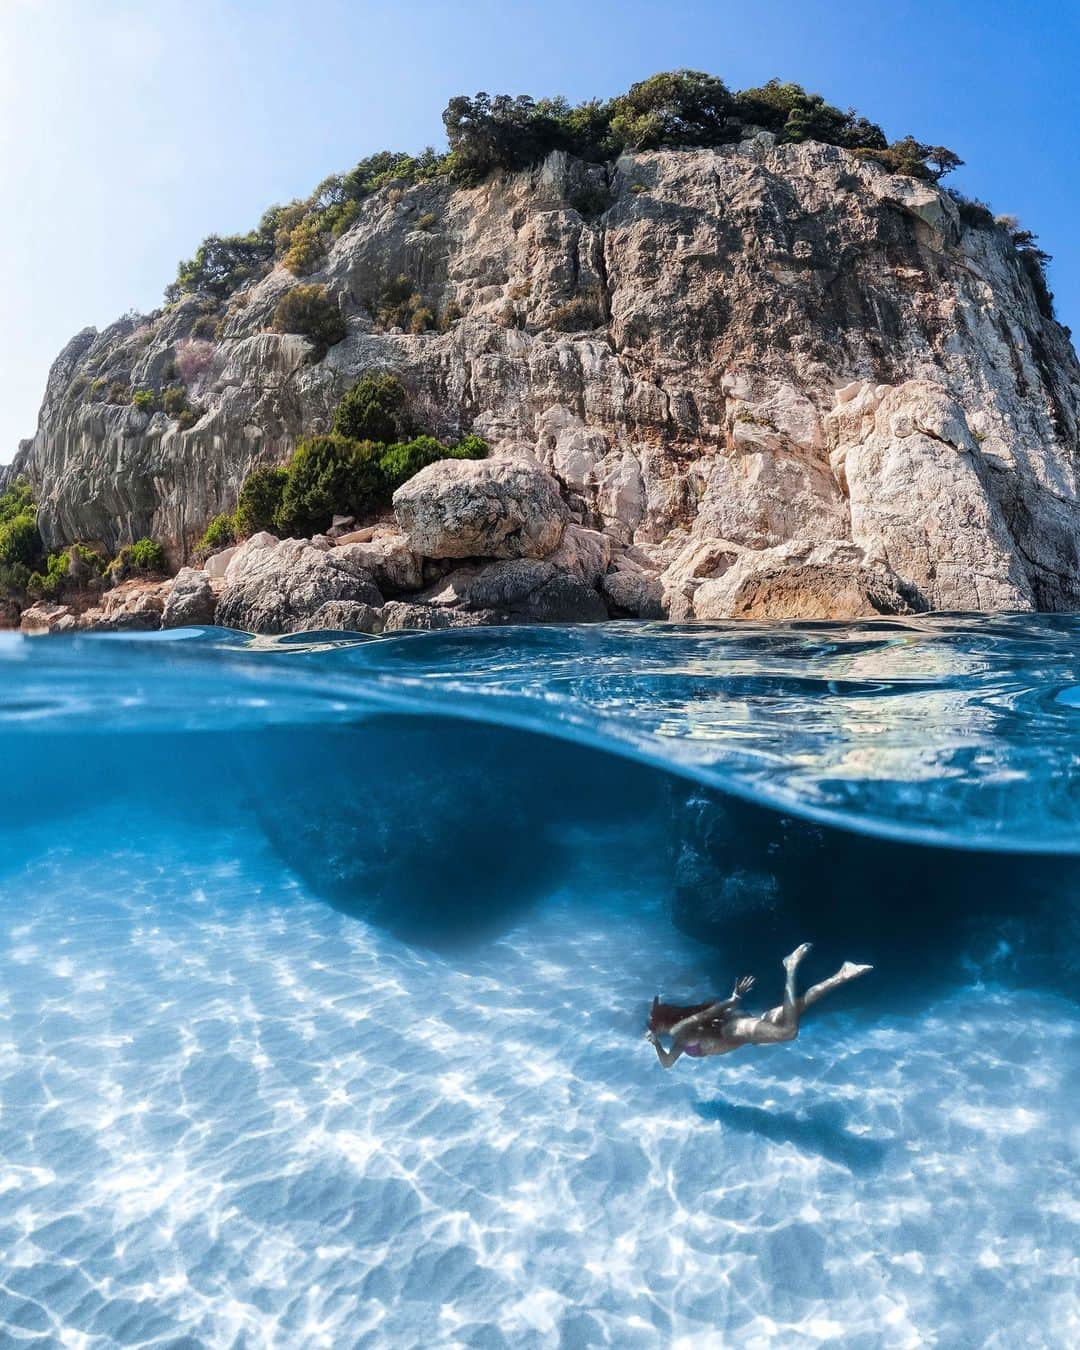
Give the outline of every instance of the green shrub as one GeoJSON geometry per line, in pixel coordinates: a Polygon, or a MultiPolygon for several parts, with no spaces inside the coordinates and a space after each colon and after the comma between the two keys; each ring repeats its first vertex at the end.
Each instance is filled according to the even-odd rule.
{"type": "Polygon", "coordinates": [[[226,548],[235,543],[235,527],[233,515],[219,514],[210,521],[199,543],[199,549],[211,552],[226,548]]]}
{"type": "Polygon", "coordinates": [[[168,569],[166,556],[160,544],[150,538],[144,537],[127,546],[123,547],[107,568],[107,575],[115,583],[137,576],[153,576],[166,574],[168,569]]]}
{"type": "Polygon", "coordinates": [[[401,274],[384,285],[376,301],[370,307],[376,320],[385,327],[399,327],[408,331],[421,332],[434,325],[434,318],[431,311],[423,302],[420,292],[416,290],[408,276],[401,274]],[[418,322],[419,326],[414,328],[414,322],[418,322]]]}
{"type": "Polygon", "coordinates": [[[164,551],[159,543],[147,537],[143,537],[132,544],[129,553],[131,564],[136,570],[150,574],[158,574],[167,572],[167,561],[164,551]]]}
{"type": "Polygon", "coordinates": [[[447,457],[447,447],[432,436],[420,436],[409,442],[388,446],[380,457],[379,463],[384,477],[387,493],[391,495],[396,489],[426,466],[447,457]]]}
{"type": "Polygon", "coordinates": [[[206,341],[214,340],[217,334],[218,320],[216,314],[211,313],[201,315],[195,322],[190,333],[193,339],[206,341]]]}
{"type": "Polygon", "coordinates": [[[179,263],[176,281],[166,288],[166,299],[173,303],[185,294],[202,293],[221,301],[247,281],[262,273],[274,254],[274,241],[256,230],[245,235],[224,236],[210,235],[201,243],[193,259],[179,263]]]}
{"type": "Polygon", "coordinates": [[[279,519],[283,531],[305,536],[328,528],[334,514],[364,516],[387,500],[386,484],[379,463],[383,446],[338,435],[307,437],[300,442],[289,463],[279,519]]]}
{"type": "Polygon", "coordinates": [[[589,330],[606,323],[603,298],[598,288],[591,288],[586,294],[575,296],[566,302],[555,307],[550,313],[549,324],[554,329],[567,332],[589,330]]]}
{"type": "Polygon", "coordinates": [[[70,561],[69,554],[65,551],[48,555],[45,572],[34,571],[30,576],[27,583],[28,593],[32,596],[52,600],[58,599],[67,586],[70,561]]]}
{"type": "Polygon", "coordinates": [[[133,392],[131,396],[131,403],[141,411],[152,413],[156,412],[160,405],[159,396],[154,389],[142,388],[133,392]]]}
{"type": "Polygon", "coordinates": [[[372,441],[386,444],[399,441],[410,434],[412,427],[405,410],[405,391],[397,377],[390,374],[365,375],[341,400],[334,416],[333,431],[336,435],[362,441],[372,441]]]}
{"type": "Polygon", "coordinates": [[[287,478],[287,470],[281,467],[261,466],[248,473],[240,492],[237,508],[233,518],[234,531],[237,537],[244,538],[261,531],[271,531],[277,530],[287,478]]]}
{"type": "Polygon", "coordinates": [[[474,434],[469,434],[464,437],[454,446],[449,448],[447,453],[449,457],[460,459],[479,460],[487,457],[489,450],[489,445],[483,438],[474,434]]]}
{"type": "Polygon", "coordinates": [[[20,564],[33,567],[42,554],[42,545],[36,522],[36,511],[32,508],[21,510],[0,522],[0,563],[5,565],[20,564]]]}
{"type": "Polygon", "coordinates": [[[569,193],[567,204],[585,219],[593,219],[604,213],[612,205],[612,198],[608,189],[597,186],[585,185],[569,193]]]}
{"type": "Polygon", "coordinates": [[[289,245],[282,259],[284,266],[295,275],[303,276],[315,271],[325,256],[325,247],[316,219],[309,218],[301,220],[290,233],[289,245]]]}
{"type": "Polygon", "coordinates": [[[30,483],[25,476],[19,476],[0,496],[0,525],[27,512],[34,512],[36,508],[30,483]]]}
{"type": "Polygon", "coordinates": [[[53,600],[61,599],[66,594],[83,590],[98,583],[108,570],[106,560],[101,553],[85,545],[76,543],[68,546],[63,550],[50,554],[45,561],[44,571],[34,571],[28,575],[25,584],[26,591],[31,596],[53,600]]]}
{"type": "Polygon", "coordinates": [[[627,93],[613,100],[610,111],[610,134],[619,146],[638,150],[668,146],[700,145],[711,146],[727,143],[738,138],[738,126],[731,117],[736,102],[722,80],[702,72],[681,70],[655,75],[631,86],[627,93]]]}
{"type": "Polygon", "coordinates": [[[162,395],[162,406],[165,413],[171,417],[178,417],[188,406],[186,389],[181,385],[174,385],[165,389],[162,395]]]}
{"type": "Polygon", "coordinates": [[[445,332],[449,330],[452,325],[463,317],[463,313],[460,304],[456,301],[449,301],[445,307],[439,323],[439,328],[441,332],[445,332]]]}
{"type": "Polygon", "coordinates": [[[316,349],[316,359],[320,359],[327,349],[343,340],[347,333],[346,323],[336,303],[329,298],[325,286],[314,284],[294,287],[283,296],[274,312],[272,326],[277,332],[300,334],[313,342],[316,349]]]}
{"type": "Polygon", "coordinates": [[[26,595],[29,582],[32,574],[30,570],[26,565],[19,563],[12,564],[0,564],[0,596],[21,601],[26,595]]]}
{"type": "Polygon", "coordinates": [[[438,221],[438,214],[431,210],[420,215],[417,221],[417,228],[423,231],[428,231],[434,227],[438,221]]]}
{"type": "Polygon", "coordinates": [[[389,495],[429,464],[445,459],[481,459],[487,456],[489,446],[480,436],[467,435],[456,446],[448,446],[430,436],[419,436],[407,443],[392,445],[386,448],[380,457],[380,465],[389,495]]]}

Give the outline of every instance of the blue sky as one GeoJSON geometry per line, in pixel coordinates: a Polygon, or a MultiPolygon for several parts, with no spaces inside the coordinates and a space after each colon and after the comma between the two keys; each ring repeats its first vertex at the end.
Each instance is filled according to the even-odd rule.
{"type": "Polygon", "coordinates": [[[1035,229],[1054,260],[1050,275],[1062,320],[1080,329],[1080,181],[1075,170],[1080,52],[1080,3],[1049,0],[1037,5],[973,0],[881,4],[871,0],[671,0],[667,3],[597,0],[467,0],[400,4],[327,0],[0,0],[0,259],[0,461],[10,459],[20,437],[31,434],[50,362],[66,340],[87,323],[102,326],[129,308],[154,308],[177,265],[207,233],[248,229],[269,203],[305,194],[324,176],[377,149],[443,145],[440,113],[450,95],[478,91],[608,97],[654,71],[689,66],[720,75],[736,89],[774,76],[800,81],[841,106],[853,105],[895,136],[906,133],[954,148],[967,163],[950,181],[1035,229]]]}

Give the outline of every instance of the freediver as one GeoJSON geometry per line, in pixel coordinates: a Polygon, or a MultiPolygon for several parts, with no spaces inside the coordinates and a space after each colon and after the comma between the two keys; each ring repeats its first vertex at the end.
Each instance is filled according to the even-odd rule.
{"type": "Polygon", "coordinates": [[[689,1007],[664,1004],[656,996],[652,1004],[647,1035],[663,1068],[671,1068],[683,1054],[696,1058],[727,1054],[744,1046],[772,1044],[793,1040],[798,1036],[800,1021],[805,1010],[828,993],[872,970],[872,966],[845,962],[837,973],[812,987],[803,996],[795,996],[795,976],[800,963],[811,949],[811,943],[800,946],[782,961],[786,972],[783,1003],[760,1015],[748,1015],[738,1011],[741,998],[753,988],[754,976],[739,977],[730,998],[689,1007]],[[671,1037],[672,1049],[665,1050],[660,1039],[661,1034],[671,1037]]]}

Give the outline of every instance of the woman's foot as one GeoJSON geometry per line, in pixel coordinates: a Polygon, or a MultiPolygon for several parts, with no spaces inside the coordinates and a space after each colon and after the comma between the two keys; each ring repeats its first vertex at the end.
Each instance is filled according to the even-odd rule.
{"type": "Polygon", "coordinates": [[[839,976],[846,980],[854,979],[864,974],[873,970],[873,966],[868,964],[861,965],[845,961],[842,966],[839,972],[839,976]]]}

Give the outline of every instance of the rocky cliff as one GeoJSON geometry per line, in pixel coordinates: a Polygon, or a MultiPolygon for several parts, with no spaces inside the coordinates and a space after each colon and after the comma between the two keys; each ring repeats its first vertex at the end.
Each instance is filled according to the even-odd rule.
{"type": "MultiPolygon", "coordinates": [[[[212,515],[233,509],[243,478],[255,464],[285,462],[301,435],[327,429],[337,400],[367,371],[397,373],[418,419],[446,439],[471,430],[488,439],[496,460],[534,460],[557,480],[561,530],[577,531],[551,565],[582,575],[612,613],[689,617],[858,615],[907,609],[1080,608],[1077,483],[1080,370],[1067,332],[1056,323],[1006,229],[964,214],[946,192],[830,145],[778,143],[765,132],[717,149],[638,153],[602,167],[555,152],[538,167],[461,189],[445,179],[374,193],[307,283],[323,283],[347,320],[348,336],[322,356],[305,338],[269,331],[275,305],[298,280],[280,265],[223,304],[211,338],[198,299],[75,337],[53,365],[36,435],[20,458],[39,496],[39,525],[49,547],[76,540],[115,546],[151,534],[181,563],[212,515]],[[109,381],[160,389],[180,366],[197,420],[185,430],[174,417],[99,401],[109,381]],[[415,334],[380,325],[378,298],[404,277],[437,326],[415,334]]],[[[415,576],[433,600],[431,567],[415,576]]]]}

